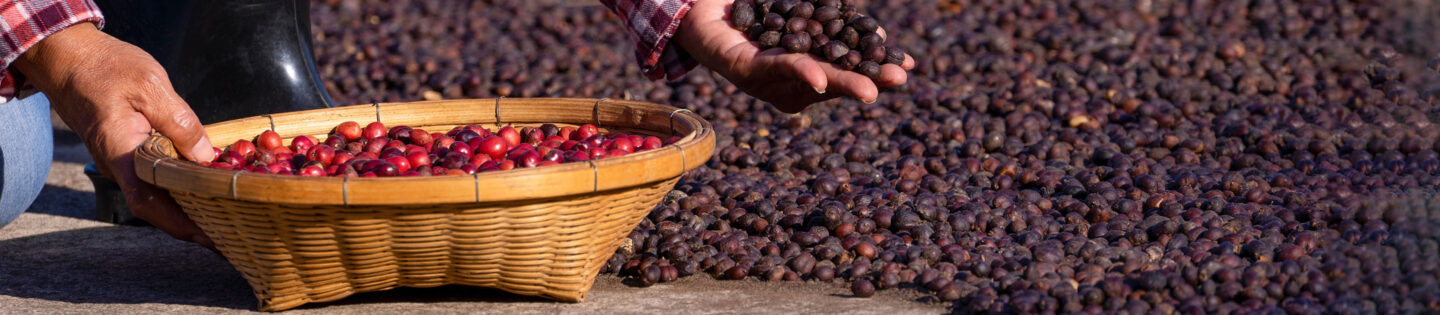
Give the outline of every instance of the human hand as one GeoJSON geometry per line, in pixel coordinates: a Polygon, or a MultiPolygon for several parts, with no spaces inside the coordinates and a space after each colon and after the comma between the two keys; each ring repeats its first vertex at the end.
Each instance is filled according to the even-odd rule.
{"type": "MultiPolygon", "coordinates": [[[[733,28],[728,19],[729,9],[734,0],[698,0],[684,18],[673,39],[701,64],[721,74],[746,93],[773,104],[782,111],[790,113],[798,112],[813,103],[848,95],[867,103],[874,102],[879,93],[879,88],[889,88],[904,84],[908,80],[906,71],[914,68],[915,60],[907,55],[902,65],[882,65],[880,76],[875,80],[855,72],[847,71],[806,54],[788,53],[780,48],[761,50],[740,31],[733,28]]],[[[884,29],[877,31],[884,38],[884,29]]]]}
{"type": "Polygon", "coordinates": [[[101,172],[118,183],[134,215],[145,220],[175,238],[213,247],[213,243],[183,212],[167,192],[142,181],[135,174],[133,151],[149,137],[152,129],[174,140],[182,155],[197,161],[213,161],[214,151],[201,124],[188,105],[175,93],[166,73],[156,60],[139,48],[102,33],[93,24],[81,23],[54,33],[32,47],[13,63],[14,67],[51,99],[52,106],[64,121],[81,136],[101,172]]]}

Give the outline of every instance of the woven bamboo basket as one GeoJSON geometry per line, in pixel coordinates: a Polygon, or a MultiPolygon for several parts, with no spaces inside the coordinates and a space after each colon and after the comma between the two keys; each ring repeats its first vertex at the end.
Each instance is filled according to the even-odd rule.
{"type": "Polygon", "coordinates": [[[479,99],[361,105],[252,117],[207,125],[206,129],[213,144],[226,144],[249,138],[268,128],[288,139],[303,134],[323,136],[337,123],[379,121],[389,126],[404,125],[440,132],[464,124],[528,126],[551,122],[560,125],[597,124],[602,130],[661,136],[682,136],[681,140],[663,148],[599,160],[470,175],[390,178],[321,178],[241,172],[208,168],[180,159],[169,139],[155,135],[136,150],[136,172],[145,181],[169,190],[190,218],[214,241],[217,248],[251,285],[262,311],[280,311],[307,303],[337,300],[356,293],[403,287],[431,287],[454,284],[488,287],[567,302],[582,302],[602,266],[622,240],[675,184],[682,173],[707,162],[715,147],[714,133],[707,121],[689,111],[643,102],[597,99],[479,99]]]}

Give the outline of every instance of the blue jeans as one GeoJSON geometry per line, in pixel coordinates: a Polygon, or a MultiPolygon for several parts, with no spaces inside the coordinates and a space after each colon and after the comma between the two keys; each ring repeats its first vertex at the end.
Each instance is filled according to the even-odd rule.
{"type": "Polygon", "coordinates": [[[4,117],[0,124],[0,228],[12,221],[28,208],[36,198],[43,187],[50,168],[53,152],[53,140],[48,99],[41,94],[35,94],[0,104],[0,117],[4,117]]]}

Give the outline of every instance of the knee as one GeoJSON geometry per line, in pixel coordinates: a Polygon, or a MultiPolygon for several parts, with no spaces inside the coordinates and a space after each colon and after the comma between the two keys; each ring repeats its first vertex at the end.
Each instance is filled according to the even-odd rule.
{"type": "Polygon", "coordinates": [[[0,134],[11,135],[6,137],[0,137],[0,225],[7,224],[28,208],[38,195],[48,175],[53,151],[53,139],[50,125],[49,104],[43,95],[38,94],[0,104],[0,112],[4,112],[12,119],[10,123],[0,124],[0,134]]]}

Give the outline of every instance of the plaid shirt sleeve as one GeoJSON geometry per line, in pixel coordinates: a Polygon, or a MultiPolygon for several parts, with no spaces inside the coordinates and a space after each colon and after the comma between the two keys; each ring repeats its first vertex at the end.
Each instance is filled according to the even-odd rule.
{"type": "Polygon", "coordinates": [[[0,68],[6,71],[0,71],[0,101],[8,100],[17,94],[17,88],[24,85],[9,70],[9,65],[31,47],[49,35],[77,23],[88,22],[96,23],[98,28],[103,25],[103,17],[98,8],[91,0],[2,0],[0,4],[0,58],[0,68]]]}
{"type": "Polygon", "coordinates": [[[619,16],[627,28],[636,38],[636,54],[642,69],[651,80],[666,78],[673,80],[679,78],[698,65],[696,61],[676,44],[669,40],[675,35],[680,22],[697,0],[600,0],[619,16]]]}

